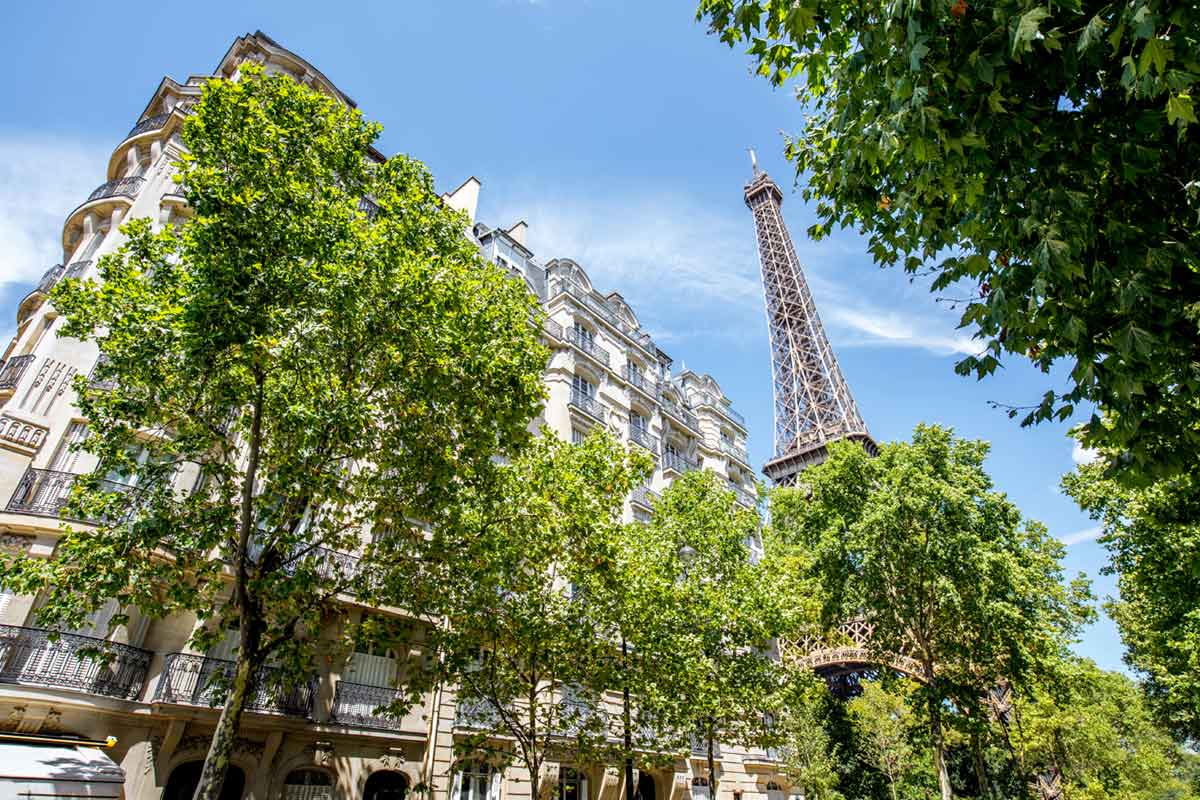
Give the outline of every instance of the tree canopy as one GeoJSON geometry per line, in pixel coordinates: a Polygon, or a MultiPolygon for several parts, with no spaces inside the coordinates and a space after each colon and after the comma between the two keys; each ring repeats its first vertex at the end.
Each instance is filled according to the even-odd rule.
{"type": "Polygon", "coordinates": [[[931,747],[944,799],[950,797],[950,780],[944,759],[946,709],[955,708],[961,721],[982,718],[985,695],[1004,678],[1016,684],[1048,675],[1091,612],[1087,587],[1082,578],[1065,586],[1059,562],[1064,550],[1039,522],[1023,519],[1018,509],[994,487],[982,464],[989,448],[985,442],[959,439],[943,427],[919,425],[911,442],[884,443],[875,458],[854,442],[834,442],[824,463],[805,469],[801,488],[775,490],[773,520],[782,540],[808,553],[813,584],[824,600],[826,626],[860,616],[872,629],[870,645],[879,664],[889,664],[891,654],[904,654],[919,664],[917,696],[926,703],[931,747]]]}
{"type": "Polygon", "coordinates": [[[980,339],[980,352],[959,362],[958,372],[983,377],[994,372],[1010,353],[1049,374],[1047,392],[1025,409],[1024,424],[1068,416],[1095,403],[1109,416],[1093,415],[1083,428],[1085,445],[1110,445],[1121,454],[1114,464],[1138,476],[1191,469],[1200,450],[1200,351],[1200,250],[1195,239],[1200,212],[1200,132],[1194,102],[1200,71],[1200,10],[1188,3],[1010,0],[915,3],[835,0],[700,0],[698,15],[730,46],[744,45],[758,72],[777,86],[793,82],[806,111],[804,127],[785,146],[807,199],[813,200],[819,221],[809,232],[819,239],[840,225],[865,233],[875,262],[933,275],[931,288],[962,307],[961,323],[980,339]]]}
{"type": "MultiPolygon", "coordinates": [[[[191,643],[201,651],[235,631],[239,648],[222,711],[197,797],[218,797],[244,703],[262,663],[271,661],[292,681],[311,671],[312,637],[343,592],[367,591],[426,541],[408,520],[436,520],[465,488],[488,486],[495,473],[494,457],[519,450],[543,396],[540,378],[546,355],[529,320],[537,308],[523,285],[484,261],[464,233],[468,220],[443,205],[424,166],[402,155],[379,163],[370,147],[381,129],[337,101],[290,79],[247,66],[236,82],[211,79],[184,124],[180,178],[191,216],[179,227],[138,219],[125,223],[125,245],[99,262],[100,282],[67,280],[51,296],[66,321],[62,334],[97,342],[102,358],[92,382],[77,377],[78,406],[89,425],[83,449],[98,456],[99,467],[78,481],[65,513],[94,525],[71,525],[51,558],[6,563],[5,582],[19,591],[44,592],[43,622],[71,624],[110,599],[154,617],[192,611],[204,622],[191,643]]],[[[419,614],[420,597],[389,598],[419,614]]]]}
{"type": "Polygon", "coordinates": [[[1119,596],[1106,604],[1121,632],[1127,663],[1140,673],[1152,708],[1170,730],[1193,741],[1200,740],[1200,570],[1200,486],[1194,473],[1161,479],[1145,487],[1128,487],[1105,477],[1100,464],[1085,464],[1063,478],[1064,489],[1101,525],[1101,540],[1109,550],[1111,560],[1108,571],[1117,573],[1119,596]]]}

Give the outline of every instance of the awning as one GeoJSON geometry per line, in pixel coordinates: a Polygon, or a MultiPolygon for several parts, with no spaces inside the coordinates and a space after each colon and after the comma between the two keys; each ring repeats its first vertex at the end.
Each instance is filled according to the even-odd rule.
{"type": "Polygon", "coordinates": [[[0,800],[16,800],[20,798],[60,795],[102,798],[120,798],[124,780],[124,771],[100,748],[79,746],[27,744],[9,741],[0,743],[0,800]]]}

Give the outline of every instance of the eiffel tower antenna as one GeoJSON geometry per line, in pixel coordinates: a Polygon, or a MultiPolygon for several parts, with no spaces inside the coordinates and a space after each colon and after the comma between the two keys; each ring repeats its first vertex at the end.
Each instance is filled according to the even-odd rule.
{"type": "Polygon", "coordinates": [[[782,192],[768,174],[759,169],[751,149],[754,176],[744,190],[744,200],[754,216],[772,355],[772,374],[774,398],[774,456],[764,465],[763,472],[777,485],[794,485],[801,469],[825,460],[828,443],[841,439],[857,440],[872,454],[877,449],[858,410],[824,330],[811,293],[781,213],[782,192]]]}

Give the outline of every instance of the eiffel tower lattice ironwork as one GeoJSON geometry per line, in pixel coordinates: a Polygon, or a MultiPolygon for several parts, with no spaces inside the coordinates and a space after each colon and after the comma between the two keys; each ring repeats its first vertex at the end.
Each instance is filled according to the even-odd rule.
{"type": "Polygon", "coordinates": [[[824,460],[828,443],[841,439],[857,440],[872,453],[877,449],[859,412],[826,335],[781,212],[782,192],[773,180],[754,161],[752,181],[745,186],[744,199],[755,221],[771,349],[775,423],[774,454],[762,471],[777,485],[793,485],[801,469],[824,460]]]}

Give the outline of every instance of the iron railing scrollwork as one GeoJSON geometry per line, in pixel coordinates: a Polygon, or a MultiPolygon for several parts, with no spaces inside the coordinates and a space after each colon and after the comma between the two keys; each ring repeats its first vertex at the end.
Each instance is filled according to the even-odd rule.
{"type": "Polygon", "coordinates": [[[605,420],[604,407],[592,396],[572,388],[570,404],[602,422],[605,420]]]}
{"type": "Polygon", "coordinates": [[[625,366],[624,374],[627,381],[636,388],[652,396],[657,396],[658,389],[657,382],[647,378],[644,373],[633,365],[627,363],[625,366]]]}
{"type": "Polygon", "coordinates": [[[694,432],[699,432],[699,425],[697,417],[694,414],[663,395],[660,399],[663,408],[667,414],[675,419],[694,432]]]}
{"type": "Polygon", "coordinates": [[[68,279],[77,278],[81,276],[91,264],[91,260],[84,260],[71,263],[67,266],[62,279],[68,279]]]}
{"type": "Polygon", "coordinates": [[[403,729],[403,718],[375,712],[379,709],[389,706],[402,697],[402,691],[394,688],[362,684],[339,680],[336,685],[331,717],[335,722],[352,727],[367,728],[398,731],[403,729]]]}
{"type": "Polygon", "coordinates": [[[171,113],[169,112],[152,116],[142,120],[135,125],[129,132],[125,138],[128,139],[140,134],[155,130],[161,129],[171,117],[171,113]]]}
{"type": "MultiPolygon", "coordinates": [[[[19,482],[7,506],[8,511],[39,515],[60,516],[70,496],[71,490],[75,482],[80,476],[76,473],[28,467],[19,482]]],[[[100,479],[98,488],[103,492],[134,492],[135,486],[107,479],[100,479]]],[[[100,520],[82,520],[95,522],[100,520]]]]}
{"type": "Polygon", "coordinates": [[[658,445],[657,438],[650,434],[645,428],[634,425],[630,425],[629,430],[629,440],[656,454],[658,449],[658,445]]]}
{"type": "Polygon", "coordinates": [[[568,341],[579,349],[602,363],[606,366],[610,365],[611,357],[608,351],[596,344],[593,337],[589,336],[577,327],[571,327],[568,331],[568,341]]]}
{"type": "MultiPolygon", "coordinates": [[[[225,692],[233,678],[236,661],[182,653],[171,653],[166,655],[162,674],[155,695],[155,702],[182,705],[215,707],[224,702],[225,692]]],[[[245,710],[311,718],[318,682],[316,675],[289,687],[283,680],[282,670],[272,666],[260,666],[246,700],[245,710]]]]}
{"type": "Polygon", "coordinates": [[[10,625],[0,625],[0,682],[35,685],[71,689],[99,695],[132,700],[140,696],[145,683],[152,654],[143,649],[90,636],[10,625]]]}
{"type": "Polygon", "coordinates": [[[63,274],[64,270],[64,266],[60,264],[51,267],[44,273],[34,291],[37,293],[44,294],[49,292],[63,274]]]}
{"type": "Polygon", "coordinates": [[[380,207],[373,201],[366,197],[364,197],[359,200],[357,208],[362,213],[372,222],[380,212],[380,207]]]}
{"type": "Polygon", "coordinates": [[[638,486],[633,491],[630,498],[632,503],[640,505],[647,508],[653,508],[653,502],[659,498],[659,494],[645,486],[638,486]]]}
{"type": "Polygon", "coordinates": [[[460,728],[483,730],[495,727],[499,720],[499,715],[489,701],[481,698],[461,700],[457,703],[454,726],[460,728]]]}
{"type": "Polygon", "coordinates": [[[27,370],[36,357],[33,353],[9,358],[0,365],[0,390],[15,390],[27,370]]]}
{"type": "Polygon", "coordinates": [[[136,196],[144,183],[144,179],[140,177],[126,177],[106,182],[97,188],[88,196],[86,203],[110,197],[121,196],[132,198],[136,196]]]}
{"type": "Polygon", "coordinates": [[[679,453],[669,450],[663,453],[663,468],[673,470],[679,473],[682,473],[698,469],[698,464],[694,461],[679,453]]]}

